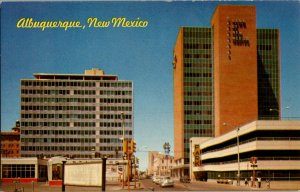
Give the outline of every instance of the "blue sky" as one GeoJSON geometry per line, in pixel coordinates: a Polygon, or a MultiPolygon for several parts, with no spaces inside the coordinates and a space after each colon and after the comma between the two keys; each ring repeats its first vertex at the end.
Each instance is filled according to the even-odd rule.
{"type": "Polygon", "coordinates": [[[280,29],[281,63],[281,91],[282,95],[281,102],[283,117],[300,117],[300,54],[299,50],[300,40],[300,3],[296,1],[282,2],[205,2],[70,2],[26,2],[1,3],[1,131],[8,131],[14,124],[15,120],[20,118],[20,79],[31,78],[33,73],[83,73],[85,69],[97,67],[103,69],[108,74],[116,74],[120,79],[133,80],[134,86],[135,137],[137,141],[138,148],[143,148],[138,154],[141,158],[141,168],[146,169],[147,150],[163,151],[162,146],[164,142],[170,142],[172,151],[174,145],[173,140],[173,74],[172,67],[173,49],[177,35],[180,26],[200,26],[209,27],[212,14],[218,4],[237,4],[256,5],[258,28],[276,28],[280,29]],[[16,28],[17,20],[24,17],[28,17],[37,20],[78,20],[84,23],[88,17],[96,17],[102,20],[109,20],[114,17],[125,17],[130,20],[139,19],[148,21],[148,28],[100,28],[70,29],[66,31],[62,29],[46,29],[42,31],[38,29],[24,29],[16,28]],[[285,109],[288,105],[289,109],[285,109]]]}

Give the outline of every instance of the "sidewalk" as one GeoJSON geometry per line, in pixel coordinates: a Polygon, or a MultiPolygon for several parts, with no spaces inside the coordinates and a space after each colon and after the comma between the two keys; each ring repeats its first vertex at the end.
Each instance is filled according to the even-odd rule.
{"type": "MultiPolygon", "coordinates": [[[[109,181],[111,182],[107,182],[106,186],[106,190],[109,191],[128,191],[128,185],[125,184],[124,188],[123,189],[122,183],[118,182],[113,182],[109,181]]],[[[143,190],[144,188],[143,184],[140,182],[136,182],[136,188],[135,186],[135,182],[130,182],[130,190],[143,190]]]]}
{"type": "MultiPolygon", "coordinates": [[[[2,183],[2,185],[0,188],[0,192],[12,192],[16,189],[20,189],[20,191],[30,192],[34,191],[35,192],[61,192],[62,188],[61,186],[49,186],[47,183],[43,182],[33,183],[20,183],[16,184],[12,183],[2,183]]],[[[76,186],[66,186],[65,188],[66,192],[83,192],[81,191],[97,192],[101,191],[101,187],[96,187],[76,186]]],[[[111,181],[106,183],[106,191],[128,191],[128,186],[124,186],[124,189],[122,189],[122,183],[116,182],[111,182],[111,181]]],[[[140,184],[140,189],[137,181],[136,189],[134,186],[134,182],[130,182],[130,190],[135,191],[139,190],[143,190],[143,186],[144,185],[140,184]]]]}
{"type": "MultiPolygon", "coordinates": [[[[258,184],[257,182],[255,183],[256,187],[250,187],[249,182],[247,187],[246,185],[245,187],[244,182],[243,180],[240,184],[240,186],[237,186],[237,183],[235,182],[231,185],[239,188],[244,189],[259,190],[263,191],[266,190],[270,191],[275,190],[281,190],[288,191],[286,190],[300,191],[300,181],[272,181],[271,180],[269,188],[268,186],[266,182],[267,181],[262,181],[261,188],[257,188],[258,184]]],[[[213,183],[217,181],[215,180],[212,180],[210,181],[207,182],[213,183]]]]}

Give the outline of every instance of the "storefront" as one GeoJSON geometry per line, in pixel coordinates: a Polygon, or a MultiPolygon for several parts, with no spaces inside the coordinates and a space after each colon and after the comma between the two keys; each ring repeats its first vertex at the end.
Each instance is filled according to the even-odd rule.
{"type": "Polygon", "coordinates": [[[1,181],[4,183],[20,182],[23,183],[35,181],[36,182],[40,180],[45,180],[47,177],[47,160],[43,160],[36,158],[2,158],[1,161],[1,181]]]}

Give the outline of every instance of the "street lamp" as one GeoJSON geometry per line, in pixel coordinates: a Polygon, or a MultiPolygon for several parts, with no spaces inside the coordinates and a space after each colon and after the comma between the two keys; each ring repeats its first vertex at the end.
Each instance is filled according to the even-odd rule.
{"type": "MultiPolygon", "coordinates": [[[[274,111],[278,111],[276,112],[280,113],[280,110],[275,108],[270,108],[269,110],[270,112],[274,111]]],[[[285,109],[288,110],[291,108],[288,106],[286,106],[285,109]]],[[[289,118],[287,115],[287,120],[289,118]]]]}
{"type": "MultiPolygon", "coordinates": [[[[239,145],[239,132],[240,128],[238,126],[236,130],[237,132],[237,159],[238,167],[237,182],[238,187],[240,184],[240,160],[239,145]]],[[[225,126],[229,125],[234,128],[235,127],[230,124],[224,122],[223,125],[225,126]]]]}
{"type": "MultiPolygon", "coordinates": [[[[123,146],[124,147],[125,139],[125,135],[124,120],[124,114],[123,112],[121,113],[122,125],[123,137],[121,138],[123,146]]],[[[122,189],[124,189],[125,175],[125,167],[123,164],[123,182],[122,189]]],[[[123,150],[123,162],[126,158],[126,155],[124,151],[124,149],[123,150]]]]}
{"type": "Polygon", "coordinates": [[[123,143],[124,145],[125,137],[125,132],[124,119],[124,114],[122,111],[121,115],[122,123],[122,129],[123,133],[121,134],[123,134],[122,141],[123,139],[123,143]]]}

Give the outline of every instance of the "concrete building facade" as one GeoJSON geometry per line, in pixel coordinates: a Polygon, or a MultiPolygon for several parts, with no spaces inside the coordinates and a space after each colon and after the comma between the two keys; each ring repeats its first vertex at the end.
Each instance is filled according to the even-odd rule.
{"type": "Polygon", "coordinates": [[[199,140],[199,138],[191,138],[191,157],[192,161],[191,166],[191,178],[194,180],[228,180],[237,181],[238,170],[240,170],[240,180],[243,181],[247,178],[249,182],[251,176],[255,178],[260,177],[263,181],[270,180],[300,180],[300,121],[294,121],[288,120],[284,121],[278,120],[258,120],[247,124],[218,137],[199,140]],[[250,162],[254,157],[257,162],[250,162]]]}
{"type": "MultiPolygon", "coordinates": [[[[184,164],[189,165],[189,142],[191,137],[210,137],[219,136],[249,122],[256,120],[263,119],[267,120],[280,119],[280,70],[279,29],[256,29],[256,6],[245,6],[219,5],[216,9],[212,17],[210,27],[181,27],[179,31],[174,50],[173,68],[174,80],[174,138],[175,160],[184,159],[184,164]]],[[[183,174],[188,175],[188,170],[186,166],[183,174]]]]}
{"type": "Polygon", "coordinates": [[[106,75],[102,70],[96,69],[91,70],[86,70],[84,74],[34,74],[35,79],[21,79],[21,157],[27,157],[44,156],[48,157],[61,156],[84,158],[90,157],[96,154],[102,154],[121,157],[123,149],[122,141],[119,139],[123,137],[123,127],[124,129],[125,138],[133,138],[133,81],[119,80],[116,75],[106,75]]]}

